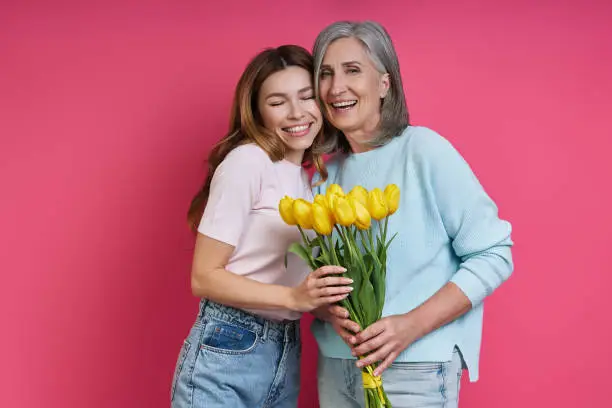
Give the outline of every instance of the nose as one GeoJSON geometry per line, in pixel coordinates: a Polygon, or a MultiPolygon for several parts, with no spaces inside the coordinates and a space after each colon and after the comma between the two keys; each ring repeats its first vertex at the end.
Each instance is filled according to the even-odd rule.
{"type": "Polygon", "coordinates": [[[298,101],[294,101],[290,103],[289,119],[302,119],[305,115],[303,108],[299,102],[298,101]]]}
{"type": "Polygon", "coordinates": [[[337,74],[333,76],[331,89],[330,90],[332,96],[338,96],[345,92],[346,90],[346,81],[345,83],[344,78],[342,74],[337,74]]]}

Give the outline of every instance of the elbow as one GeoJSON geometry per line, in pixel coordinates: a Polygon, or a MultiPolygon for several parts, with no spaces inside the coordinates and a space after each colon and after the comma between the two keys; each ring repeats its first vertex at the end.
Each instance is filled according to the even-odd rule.
{"type": "Polygon", "coordinates": [[[514,268],[511,253],[509,248],[498,249],[482,253],[467,260],[461,264],[460,269],[452,280],[462,289],[471,302],[473,306],[480,304],[482,300],[490,295],[512,275],[514,268]]]}
{"type": "Polygon", "coordinates": [[[507,266],[503,279],[504,281],[508,280],[513,273],[514,271],[514,267],[512,263],[510,262],[507,266]]]}
{"type": "Polygon", "coordinates": [[[514,265],[510,248],[507,249],[505,256],[502,256],[502,265],[500,268],[500,274],[503,282],[509,279],[512,274],[513,274],[514,270],[514,265]]]}
{"type": "Polygon", "coordinates": [[[206,281],[207,274],[203,273],[196,273],[194,270],[191,275],[191,291],[193,296],[199,298],[206,298],[208,294],[207,289],[209,286],[206,281]]]}
{"type": "Polygon", "coordinates": [[[191,292],[194,297],[200,298],[204,298],[205,294],[203,288],[198,282],[193,279],[191,281],[191,292]]]}
{"type": "Polygon", "coordinates": [[[507,251],[490,254],[488,267],[489,273],[482,276],[483,280],[487,282],[488,294],[490,294],[494,291],[506,281],[509,279],[513,272],[514,268],[510,251],[507,251]]]}
{"type": "Polygon", "coordinates": [[[513,272],[514,268],[513,259],[511,249],[511,245],[499,245],[499,246],[491,248],[482,253],[480,257],[475,257],[478,263],[482,262],[482,271],[490,270],[492,275],[483,274],[483,277],[485,281],[489,282],[492,291],[504,282],[509,279],[513,272]]]}

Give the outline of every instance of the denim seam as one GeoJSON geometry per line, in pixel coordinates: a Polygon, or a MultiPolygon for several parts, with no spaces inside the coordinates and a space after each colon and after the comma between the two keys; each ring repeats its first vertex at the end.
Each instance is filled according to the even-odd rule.
{"type": "Polygon", "coordinates": [[[228,355],[240,355],[249,354],[258,344],[258,337],[256,333],[255,335],[256,337],[253,344],[247,349],[238,351],[234,350],[230,350],[213,347],[205,344],[202,344],[200,347],[201,350],[208,351],[219,354],[228,355]]]}
{"type": "Polygon", "coordinates": [[[268,321],[264,321],[262,331],[262,338],[261,336],[262,342],[266,342],[268,338],[268,335],[269,325],[268,321]]]}
{"type": "MultiPolygon", "coordinates": [[[[194,392],[195,386],[193,378],[196,363],[201,351],[201,347],[195,347],[194,354],[195,354],[192,363],[188,368],[189,368],[188,376],[189,380],[187,384],[189,405],[191,407],[195,406],[193,400],[194,396],[194,392]]],[[[200,330],[198,334],[197,341],[197,346],[201,345],[203,340],[206,326],[208,322],[204,316],[200,321],[200,330]]]]}
{"type": "Polygon", "coordinates": [[[344,380],[347,386],[347,390],[349,395],[352,399],[357,399],[357,385],[355,371],[356,373],[356,367],[353,360],[343,361],[344,380]]]}
{"type": "Polygon", "coordinates": [[[274,396],[280,388],[279,387],[278,380],[286,374],[286,370],[284,368],[286,362],[287,356],[287,349],[289,344],[282,342],[283,348],[280,360],[279,361],[276,372],[264,403],[264,408],[271,407],[274,405],[273,402],[274,396]],[[278,374],[282,372],[282,376],[278,374]]]}
{"type": "Polygon", "coordinates": [[[459,360],[458,363],[457,377],[456,392],[456,403],[458,407],[459,401],[459,397],[461,384],[461,380],[463,372],[463,361],[462,356],[460,352],[461,351],[457,349],[457,354],[454,356],[459,360]]]}
{"type": "Polygon", "coordinates": [[[462,369],[460,365],[457,376],[456,393],[457,405],[458,407],[459,399],[460,386],[462,374],[462,369]]]}
{"type": "Polygon", "coordinates": [[[441,384],[440,391],[443,402],[442,408],[445,408],[447,405],[447,392],[446,388],[447,384],[447,367],[443,362],[440,366],[439,374],[441,377],[441,384]]]}
{"type": "Polygon", "coordinates": [[[178,384],[180,375],[183,373],[183,370],[187,361],[188,356],[191,349],[191,344],[188,339],[185,339],[181,348],[178,362],[175,374],[174,373],[171,392],[171,402],[173,401],[176,393],[176,388],[178,384]]]}

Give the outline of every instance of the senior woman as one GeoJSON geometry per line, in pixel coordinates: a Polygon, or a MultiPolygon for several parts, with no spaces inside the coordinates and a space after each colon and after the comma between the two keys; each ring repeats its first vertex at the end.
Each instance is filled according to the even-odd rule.
{"type": "Polygon", "coordinates": [[[376,22],[337,22],[322,30],[314,45],[315,79],[319,99],[326,117],[335,129],[325,147],[326,153],[336,153],[328,165],[328,178],[314,193],[323,192],[331,183],[337,183],[346,191],[359,184],[369,189],[393,183],[401,188],[400,208],[389,220],[389,236],[398,233],[388,252],[387,290],[382,319],[364,329],[347,319],[348,313],[337,305],[317,310],[312,329],[320,350],[318,373],[319,399],[322,408],[363,407],[360,367],[378,361],[382,362],[374,374],[383,374],[384,389],[394,407],[457,407],[462,370],[466,367],[471,381],[477,381],[483,317],[483,300],[511,275],[513,268],[511,253],[511,225],[498,217],[497,206],[487,194],[466,162],[447,140],[431,129],[410,125],[397,55],[387,31],[376,22]],[[355,356],[367,356],[356,363],[355,356]]]}

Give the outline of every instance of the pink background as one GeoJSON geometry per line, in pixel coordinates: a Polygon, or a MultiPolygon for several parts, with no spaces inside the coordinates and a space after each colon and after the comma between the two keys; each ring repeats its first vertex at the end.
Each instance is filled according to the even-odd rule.
{"type": "MultiPolygon", "coordinates": [[[[395,3],[375,1],[107,1],[97,4],[72,1],[2,2],[0,10],[0,406],[10,408],[167,407],[171,377],[180,344],[195,317],[197,300],[190,296],[188,277],[192,243],[184,217],[188,202],[203,177],[203,160],[211,145],[225,132],[232,89],[248,59],[263,47],[293,42],[310,48],[318,30],[338,19],[375,19],[387,26],[399,51],[412,122],[438,130],[459,148],[514,227],[516,274],[487,302],[480,382],[463,385],[461,407],[591,407],[609,405],[611,350],[612,218],[611,165],[606,161],[612,148],[610,119],[612,84],[612,6],[607,1],[404,1],[395,3]]],[[[315,345],[306,331],[301,407],[316,407],[315,345]]]]}

